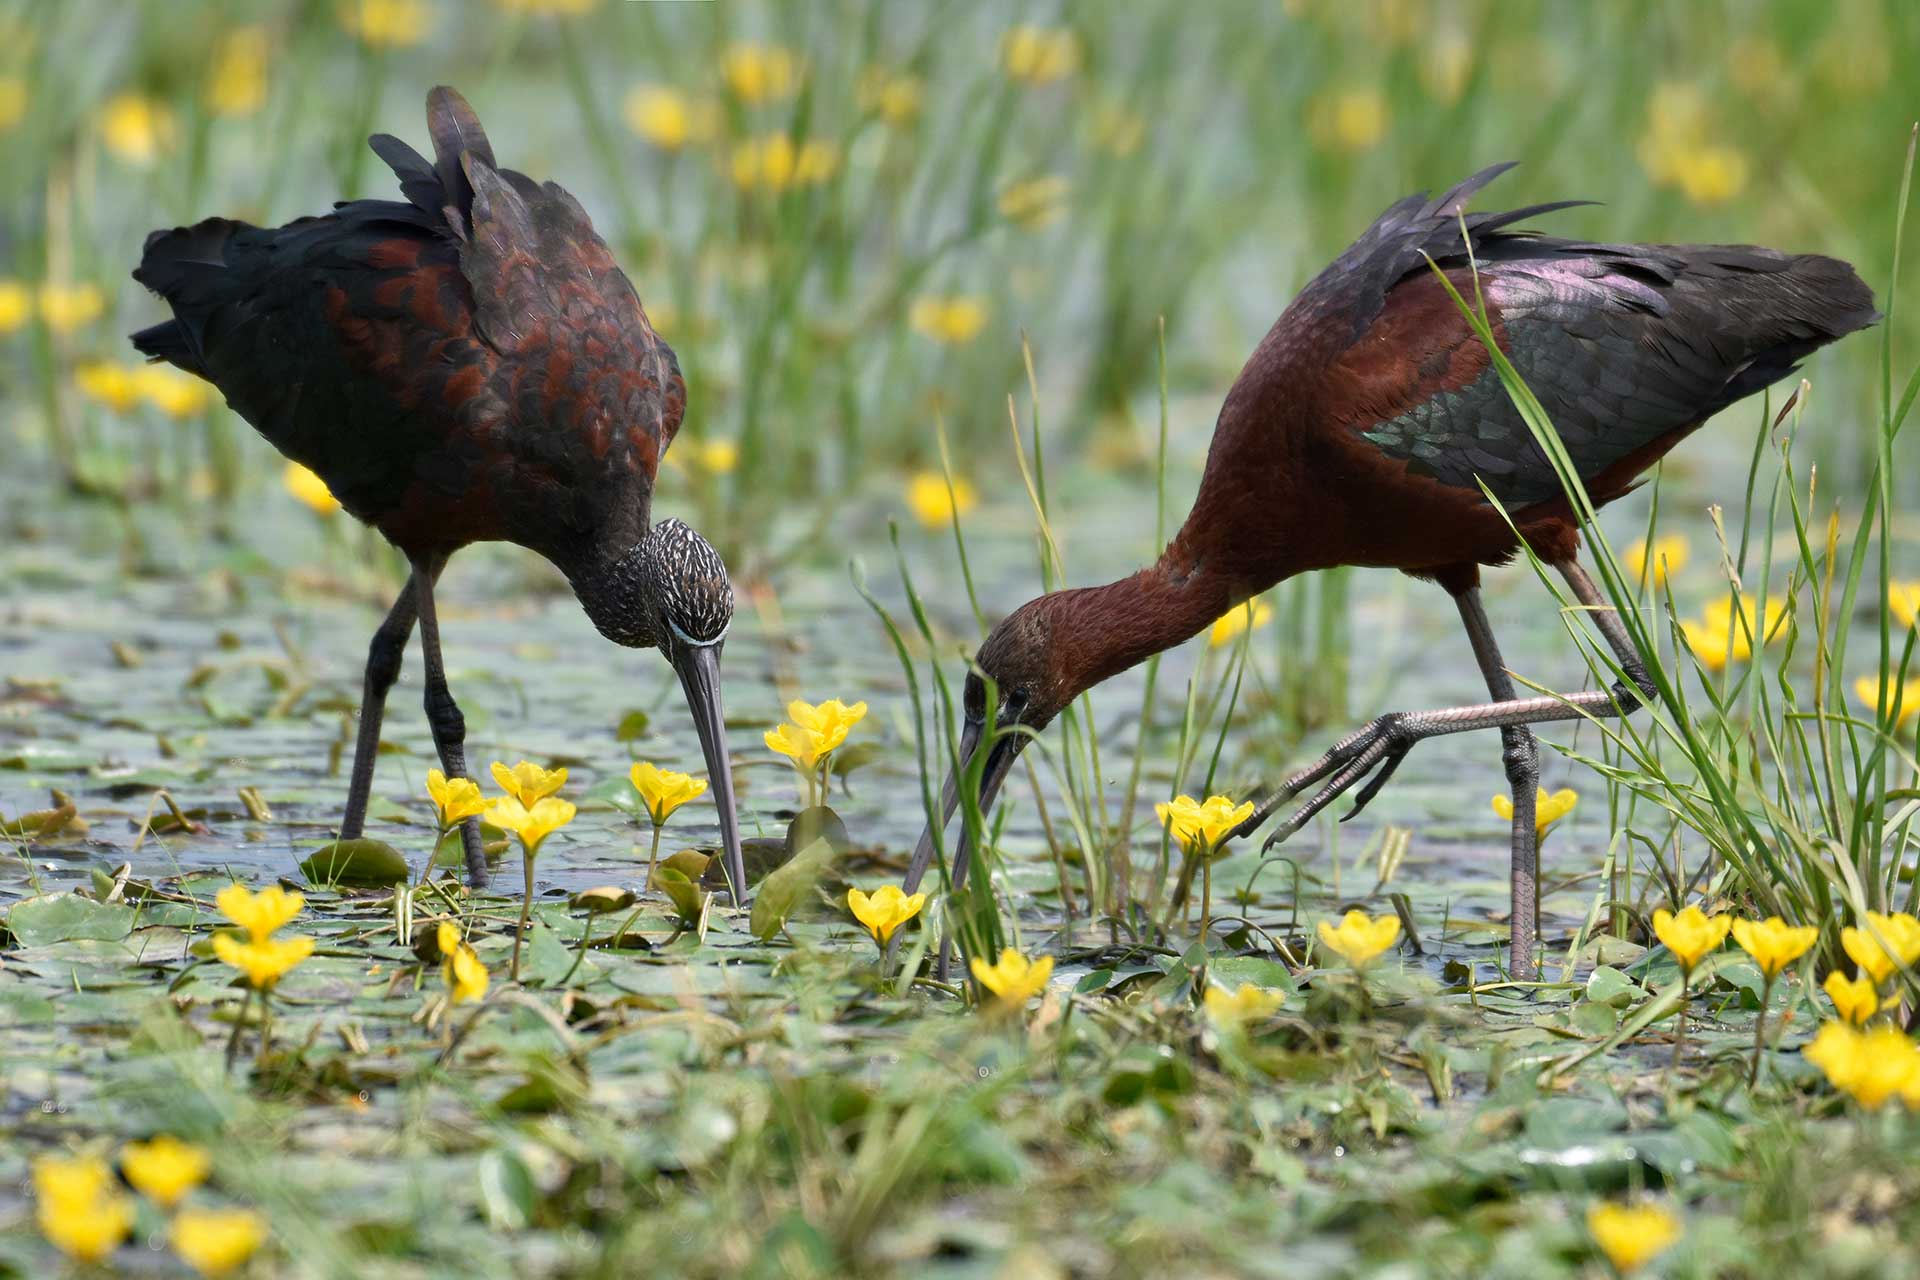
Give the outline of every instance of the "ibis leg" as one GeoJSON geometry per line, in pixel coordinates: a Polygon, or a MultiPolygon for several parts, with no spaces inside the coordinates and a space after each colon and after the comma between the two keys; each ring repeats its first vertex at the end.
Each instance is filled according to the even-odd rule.
{"type": "MultiPolygon", "coordinates": [[[[1586,606],[1628,678],[1610,688],[1561,696],[1501,697],[1489,674],[1496,702],[1382,715],[1334,744],[1319,760],[1289,778],[1232,834],[1244,837],[1265,823],[1282,806],[1311,789],[1311,796],[1280,824],[1266,842],[1267,848],[1286,839],[1349,789],[1360,786],[1351,814],[1358,812],[1375,796],[1414,745],[1429,738],[1492,728],[1507,730],[1534,724],[1626,715],[1652,698],[1654,689],[1638,652],[1617,615],[1579,564],[1571,559],[1555,564],[1579,601],[1586,606]]],[[[1484,674],[1492,668],[1511,686],[1488,633],[1486,654],[1476,642],[1484,674]]],[[[1515,799],[1516,833],[1524,812],[1530,827],[1534,795],[1531,786],[1515,799]]],[[[1524,927],[1516,901],[1515,969],[1520,967],[1519,936],[1524,927]]],[[[1509,752],[1511,779],[1519,763],[1518,752],[1509,752]]],[[[1516,877],[1521,870],[1516,846],[1516,877]]]]}
{"type": "MultiPolygon", "coordinates": [[[[1510,969],[1514,978],[1528,982],[1537,976],[1538,892],[1538,835],[1535,820],[1539,767],[1537,742],[1530,728],[1523,724],[1502,727],[1503,761],[1512,799],[1510,855],[1510,969]]],[[[1457,594],[1456,602],[1471,645],[1490,693],[1498,703],[1515,700],[1515,687],[1501,656],[1477,586],[1457,594]]]]}
{"type": "Polygon", "coordinates": [[[411,577],[372,639],[369,648],[346,811],[339,830],[341,839],[360,838],[369,801],[387,695],[399,675],[406,647],[418,614],[411,577]]]}
{"type": "MultiPolygon", "coordinates": [[[[442,765],[447,777],[469,777],[464,754],[464,718],[448,689],[442,661],[433,588],[441,565],[416,565],[413,582],[426,669],[425,709],[442,765]]],[[[477,818],[467,818],[461,829],[469,885],[476,889],[484,887],[489,879],[477,818]]]]}

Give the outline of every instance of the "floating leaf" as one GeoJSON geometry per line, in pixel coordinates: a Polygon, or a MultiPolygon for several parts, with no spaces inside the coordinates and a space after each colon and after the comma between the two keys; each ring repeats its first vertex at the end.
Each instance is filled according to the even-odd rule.
{"type": "Polygon", "coordinates": [[[615,731],[616,740],[623,743],[635,741],[645,736],[650,728],[650,717],[646,711],[635,709],[627,712],[620,720],[615,731]]]}
{"type": "Polygon", "coordinates": [[[22,946],[37,946],[77,940],[121,941],[132,932],[136,910],[128,904],[98,902],[70,892],[60,892],[27,899],[14,904],[7,917],[8,929],[22,946]]]}
{"type": "Polygon", "coordinates": [[[570,904],[575,910],[584,910],[591,914],[603,914],[628,908],[636,900],[633,891],[615,886],[598,886],[581,891],[572,897],[570,904]]]}
{"type": "Polygon", "coordinates": [[[404,856],[389,844],[368,838],[337,841],[325,846],[299,864],[308,881],[318,884],[339,884],[353,886],[381,886],[407,882],[411,871],[404,856]]]}
{"type": "Polygon", "coordinates": [[[824,873],[838,857],[838,853],[827,840],[817,840],[770,874],[760,883],[750,914],[750,929],[754,936],[764,943],[783,929],[789,916],[812,891],[824,873]]]}
{"type": "Polygon", "coordinates": [[[654,884],[674,906],[682,925],[691,926],[700,918],[707,894],[679,868],[663,864],[655,870],[654,884]]]}

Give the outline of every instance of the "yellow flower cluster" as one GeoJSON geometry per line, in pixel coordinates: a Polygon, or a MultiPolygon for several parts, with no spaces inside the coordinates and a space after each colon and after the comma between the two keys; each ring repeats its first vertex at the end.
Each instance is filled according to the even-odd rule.
{"type": "Polygon", "coordinates": [[[563,768],[549,770],[523,760],[510,767],[496,761],[490,766],[493,778],[506,794],[490,802],[483,815],[486,822],[516,836],[521,844],[526,858],[530,861],[548,836],[569,824],[577,814],[576,806],[554,794],[567,781],[567,770],[563,768]]]}
{"type": "Polygon", "coordinates": [[[278,929],[292,921],[304,909],[304,896],[274,885],[256,893],[237,881],[218,892],[215,902],[221,913],[244,932],[244,939],[228,931],[215,934],[211,943],[217,959],[243,973],[254,990],[267,992],[286,974],[309,958],[314,948],[314,938],[305,935],[275,936],[278,929]]]}
{"type": "Polygon", "coordinates": [[[111,98],[102,106],[98,121],[98,130],[103,144],[109,152],[126,163],[138,166],[148,166],[173,145],[178,132],[177,122],[170,108],[156,99],[136,93],[123,93],[111,98]]]}
{"type": "MultiPolygon", "coordinates": [[[[33,1170],[37,1222],[47,1241],[80,1263],[100,1263],[110,1256],[133,1227],[134,1202],[121,1192],[110,1165],[99,1157],[46,1157],[36,1160],[33,1170]]],[[[264,1219],[253,1210],[185,1208],[175,1213],[167,1236],[177,1255],[201,1277],[227,1276],[251,1258],[268,1237],[264,1219]]],[[[161,1209],[173,1213],[185,1198],[206,1179],[212,1165],[207,1151],[164,1134],[150,1141],[126,1143],[120,1154],[120,1168],[129,1183],[161,1209]]]]}
{"type": "Polygon", "coordinates": [[[822,185],[833,177],[839,167],[839,151],[831,142],[810,138],[797,145],[786,133],[774,133],[738,144],[733,150],[730,173],[735,184],[744,190],[762,189],[776,194],[797,188],[822,185]]]}
{"type": "Polygon", "coordinates": [[[878,945],[884,947],[898,928],[918,915],[926,902],[927,894],[921,891],[907,896],[897,885],[886,884],[870,895],[857,888],[849,888],[846,902],[855,919],[867,929],[878,945]]]}
{"type": "Polygon", "coordinates": [[[1900,1027],[1885,1023],[1863,1030],[1844,1022],[1825,1022],[1804,1051],[1805,1057],[1821,1069],[1832,1085],[1867,1110],[1876,1110],[1897,1096],[1908,1109],[1920,1109],[1920,1049],[1900,1027]]]}
{"type": "Polygon", "coordinates": [[[740,42],[731,45],[724,51],[722,59],[722,78],[729,91],[743,103],[756,104],[783,99],[792,95],[801,79],[801,64],[794,52],[782,46],[740,42]]]}
{"type": "Polygon", "coordinates": [[[1866,911],[1864,927],[1847,927],[1840,932],[1843,950],[1875,984],[1884,983],[1898,970],[1911,967],[1920,959],[1920,919],[1906,912],[1888,914],[1866,911]]]}
{"type": "Polygon", "coordinates": [[[143,401],[172,418],[183,419],[199,414],[206,408],[211,398],[211,388],[209,383],[166,364],[129,364],[107,361],[88,361],[75,369],[75,383],[84,396],[116,412],[126,413],[143,401]]]}
{"type": "Polygon", "coordinates": [[[1679,189],[1688,200],[1703,207],[1724,204],[1741,194],[1749,178],[1749,165],[1745,152],[1716,138],[1710,125],[1708,105],[1698,85],[1670,82],[1657,87],[1648,105],[1647,124],[1637,148],[1641,163],[1654,185],[1679,189]]]}
{"type": "Polygon", "coordinates": [[[23,327],[36,312],[51,331],[63,335],[73,332],[99,319],[105,313],[106,299],[102,290],[94,284],[65,284],[48,281],[35,286],[11,279],[0,279],[0,334],[12,333],[23,327]]]}
{"type": "Polygon", "coordinates": [[[647,84],[634,87],[627,93],[622,105],[622,118],[633,132],[663,151],[674,152],[710,138],[716,130],[718,117],[711,104],[697,103],[679,90],[667,86],[647,84]]]}
{"type": "Polygon", "coordinates": [[[837,698],[811,705],[797,699],[788,705],[789,723],[783,723],[765,733],[764,740],[769,748],[793,761],[802,771],[811,771],[845,741],[851,728],[867,715],[867,704],[863,701],[848,705],[837,698]]]}
{"type": "Polygon", "coordinates": [[[930,529],[948,528],[956,514],[964,514],[977,506],[978,496],[972,485],[963,478],[954,476],[950,492],[947,478],[942,472],[918,471],[910,478],[905,495],[907,506],[920,524],[930,529]]]}

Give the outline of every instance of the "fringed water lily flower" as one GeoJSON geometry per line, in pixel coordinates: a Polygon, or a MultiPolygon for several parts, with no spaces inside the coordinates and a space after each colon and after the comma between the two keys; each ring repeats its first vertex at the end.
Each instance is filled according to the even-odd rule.
{"type": "Polygon", "coordinates": [[[89,1157],[66,1158],[46,1155],[33,1163],[36,1221],[43,1236],[63,1253],[81,1263],[96,1263],[109,1256],[127,1235],[133,1225],[134,1211],[132,1200],[119,1191],[119,1184],[104,1161],[89,1157]]]}
{"type": "Polygon", "coordinates": [[[430,769],[427,775],[426,784],[429,795],[435,807],[439,828],[443,834],[458,826],[467,818],[478,816],[485,812],[490,802],[473,780],[463,777],[448,778],[438,769],[430,769]]]}
{"type": "Polygon", "coordinates": [[[705,793],[708,788],[707,782],[687,774],[661,769],[651,763],[635,763],[630,770],[630,781],[649,814],[653,831],[651,852],[644,885],[651,887],[658,854],[661,832],[669,818],[679,807],[705,793]]]}
{"type": "Polygon", "coordinates": [[[1741,598],[1737,616],[1733,598],[1729,596],[1707,604],[1700,622],[1682,622],[1682,634],[1688,647],[1709,671],[1719,672],[1732,662],[1745,661],[1752,656],[1755,641],[1765,644],[1773,643],[1783,635],[1791,613],[1780,600],[1770,601],[1763,611],[1752,598],[1741,598]]]}
{"type": "Polygon", "coordinates": [[[1265,1021],[1280,1009],[1286,998],[1285,991],[1261,987],[1251,983],[1244,983],[1232,992],[1222,986],[1209,986],[1204,995],[1204,1006],[1208,1018],[1221,1030],[1240,1030],[1252,1023],[1265,1021]]]}
{"type": "Polygon", "coordinates": [[[1860,1027],[1878,1011],[1879,1005],[1876,983],[1870,977],[1862,976],[1850,979],[1837,970],[1828,975],[1823,984],[1823,989],[1830,999],[1839,1018],[1849,1024],[1860,1027]]]}
{"type": "Polygon", "coordinates": [[[1802,1054],[1822,1070],[1832,1085],[1867,1110],[1876,1110],[1897,1096],[1909,1107],[1920,1107],[1920,1049],[1899,1027],[1885,1023],[1863,1031],[1840,1021],[1824,1023],[1813,1041],[1802,1054]]]}
{"type": "Polygon", "coordinates": [[[1272,621],[1274,614],[1272,606],[1263,600],[1251,600],[1221,616],[1211,625],[1208,635],[1208,647],[1216,649],[1226,646],[1245,633],[1262,628],[1272,621]]]}
{"type": "Polygon", "coordinates": [[[1708,916],[1696,905],[1689,905],[1677,914],[1663,908],[1656,910],[1652,921],[1655,935],[1675,957],[1684,974],[1690,974],[1703,958],[1723,944],[1734,921],[1728,916],[1708,916]]]}
{"type": "Polygon", "coordinates": [[[978,983],[997,997],[998,1005],[1005,1010],[1023,1008],[1030,999],[1044,990],[1052,974],[1054,963],[1053,956],[1047,955],[1031,960],[1014,948],[1006,947],[996,962],[990,964],[981,957],[975,955],[970,962],[971,972],[978,983]]]}
{"type": "Polygon", "coordinates": [[[1731,932],[1736,942],[1756,963],[1763,975],[1763,992],[1757,1017],[1749,1078],[1750,1089],[1756,1082],[1765,1041],[1764,1033],[1772,986],[1787,966],[1807,952],[1818,938],[1818,928],[1811,926],[1788,926],[1778,915],[1762,921],[1739,919],[1732,921],[1731,932]]]}
{"type": "MultiPolygon", "coordinates": [[[[970,296],[922,296],[914,300],[909,310],[909,326],[922,336],[945,345],[965,345],[973,341],[987,324],[988,312],[984,300],[970,296]]],[[[944,479],[938,472],[921,472],[915,479],[916,485],[925,476],[940,482],[941,490],[945,489],[944,479]]],[[[944,523],[943,518],[927,522],[934,524],[944,523]]]]}
{"type": "Polygon", "coordinates": [[[510,768],[497,760],[489,767],[492,776],[505,793],[530,810],[542,799],[553,795],[566,783],[568,775],[566,768],[546,769],[522,759],[510,768]]]}
{"type": "Polygon", "coordinates": [[[1160,802],[1155,805],[1155,814],[1187,852],[1202,855],[1210,855],[1221,840],[1252,815],[1254,804],[1249,801],[1236,805],[1228,796],[1212,795],[1202,802],[1183,794],[1168,802],[1160,802]]]}
{"type": "Polygon", "coordinates": [[[264,941],[278,929],[293,920],[305,907],[303,894],[272,885],[256,893],[236,881],[219,891],[215,898],[216,905],[223,915],[246,931],[253,942],[264,941]]]}
{"type": "Polygon", "coordinates": [[[204,1182],[211,1168],[211,1159],[205,1150],[167,1135],[160,1135],[148,1142],[130,1142],[122,1148],[120,1163],[128,1182],[143,1194],[164,1208],[171,1209],[190,1192],[204,1182]]]}
{"type": "Polygon", "coordinates": [[[248,1261],[268,1238],[266,1219],[256,1211],[244,1209],[189,1209],[177,1214],[169,1229],[169,1240],[174,1250],[198,1275],[211,1278],[229,1275],[248,1261]]]}
{"type": "Polygon", "coordinates": [[[1884,690],[1881,681],[1871,676],[1861,676],[1855,681],[1854,690],[1857,700],[1869,717],[1880,713],[1883,696],[1886,714],[1892,716],[1897,703],[1898,711],[1894,726],[1896,731],[1904,729],[1920,711],[1920,678],[1908,678],[1902,681],[1897,688],[1884,690]]]}
{"type": "Polygon", "coordinates": [[[1348,910],[1337,925],[1330,921],[1320,921],[1317,931],[1320,943],[1343,958],[1356,970],[1362,969],[1397,942],[1401,932],[1401,924],[1397,916],[1385,915],[1374,917],[1358,909],[1348,910]]]}
{"type": "Polygon", "coordinates": [[[220,933],[213,936],[212,945],[216,957],[223,963],[238,970],[245,976],[250,987],[264,996],[288,973],[311,956],[315,945],[313,937],[303,935],[244,942],[227,933],[220,933]]]}
{"type": "Polygon", "coordinates": [[[1602,1201],[1591,1206],[1587,1215],[1588,1229],[1598,1247],[1620,1275],[1625,1276],[1639,1269],[1677,1242],[1683,1233],[1681,1223],[1673,1213],[1658,1204],[1624,1205],[1602,1201]]]}
{"type": "Polygon", "coordinates": [[[566,779],[565,769],[548,771],[523,761],[510,770],[496,761],[492,766],[493,777],[510,794],[492,803],[485,813],[485,821],[514,835],[522,846],[524,878],[523,904],[512,956],[510,975],[517,982],[520,954],[530,922],[535,860],[541,845],[548,836],[569,824],[577,814],[576,805],[552,794],[566,779]]]}
{"type": "Polygon", "coordinates": [[[950,491],[947,475],[936,471],[922,471],[914,474],[909,481],[905,495],[907,506],[920,524],[929,529],[948,528],[956,514],[968,513],[977,505],[978,497],[972,485],[963,478],[954,477],[950,491]]]}
{"type": "Polygon", "coordinates": [[[484,999],[490,984],[488,972],[472,946],[464,940],[458,927],[450,921],[441,921],[436,934],[439,951],[443,959],[442,976],[449,990],[449,1000],[454,1004],[484,999]]]}
{"type": "Polygon", "coordinates": [[[289,462],[283,472],[283,486],[291,496],[320,516],[331,516],[341,509],[341,505],[325,482],[317,473],[297,462],[289,462]]]}
{"type": "Polygon", "coordinates": [[[809,805],[818,803],[824,794],[831,753],[844,743],[852,727],[867,715],[867,703],[861,701],[848,705],[837,698],[816,704],[795,700],[788,705],[790,721],[764,733],[764,741],[769,748],[793,761],[807,782],[809,805]]]}
{"type": "MultiPolygon", "coordinates": [[[[1535,811],[1536,842],[1543,841],[1551,827],[1570,813],[1578,803],[1578,793],[1568,787],[1552,793],[1540,787],[1536,794],[1535,811]]],[[[1491,807],[1498,816],[1510,823],[1513,817],[1513,804],[1510,794],[1499,793],[1492,796],[1491,807]]]]}
{"type": "Polygon", "coordinates": [[[857,888],[849,888],[846,902],[855,919],[867,929],[878,945],[885,947],[897,930],[920,913],[928,895],[922,891],[907,896],[896,884],[885,884],[870,895],[857,888]]]}
{"type": "Polygon", "coordinates": [[[1624,563],[1630,577],[1637,583],[1651,582],[1656,587],[1668,585],[1671,575],[1678,573],[1687,563],[1690,553],[1690,542],[1683,534],[1666,534],[1656,537],[1650,545],[1643,539],[1635,541],[1627,550],[1624,563]]]}
{"type": "Polygon", "coordinates": [[[1767,979],[1775,979],[1790,964],[1809,950],[1818,938],[1818,929],[1813,926],[1788,926],[1778,915],[1762,921],[1735,919],[1730,926],[1735,941],[1753,960],[1767,979]]]}
{"type": "Polygon", "coordinates": [[[1888,585],[1887,608],[1904,627],[1912,628],[1920,616],[1920,580],[1895,580],[1888,585]]]}
{"type": "Polygon", "coordinates": [[[1841,939],[1844,951],[1877,985],[1883,983],[1897,970],[1920,960],[1920,920],[1905,912],[1890,915],[1869,911],[1865,915],[1865,927],[1842,928],[1841,939]]]}

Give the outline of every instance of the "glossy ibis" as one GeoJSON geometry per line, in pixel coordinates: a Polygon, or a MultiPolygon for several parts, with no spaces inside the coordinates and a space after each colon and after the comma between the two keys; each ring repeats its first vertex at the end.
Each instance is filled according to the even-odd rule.
{"type": "MultiPolygon", "coordinates": [[[[1235,834],[1249,833],[1300,792],[1316,788],[1268,842],[1281,840],[1367,775],[1356,812],[1419,740],[1468,730],[1500,728],[1511,797],[1512,972],[1534,975],[1536,723],[1627,713],[1652,692],[1625,628],[1576,560],[1577,523],[1551,466],[1502,386],[1487,351],[1429,265],[1429,258],[1467,299],[1475,294],[1460,214],[1470,197],[1511,165],[1487,168],[1431,201],[1422,193],[1397,202],[1298,295],[1255,350],[1221,407],[1194,511],[1155,565],[1111,585],[1053,592],[1023,604],[989,633],[964,689],[963,763],[980,747],[987,715],[985,676],[998,689],[997,726],[1037,732],[1084,690],[1194,635],[1242,601],[1299,572],[1345,565],[1390,567],[1437,583],[1452,593],[1493,702],[1380,716],[1282,785],[1235,834]],[[1480,602],[1479,566],[1504,564],[1520,550],[1515,527],[1536,556],[1555,566],[1593,617],[1634,687],[1519,700],[1480,602]]],[[[1747,246],[1590,244],[1515,230],[1517,222],[1582,202],[1560,202],[1463,218],[1495,338],[1546,408],[1595,503],[1611,500],[1713,413],[1793,373],[1800,358],[1877,319],[1871,294],[1846,262],[1747,246]]],[[[980,773],[980,803],[989,807],[1030,732],[999,734],[980,773]]],[[[917,846],[905,883],[916,889],[934,854],[931,829],[917,846]]],[[[963,835],[951,876],[963,884],[970,850],[963,835]]],[[[956,780],[943,791],[942,826],[956,807],[956,780]]]]}
{"type": "MultiPolygon", "coordinates": [[[[478,119],[460,94],[442,86],[426,100],[433,164],[392,135],[374,135],[369,145],[396,173],[405,201],[357,200],[271,230],[221,218],[149,235],[135,278],[167,300],[174,318],[133,335],[138,350],[206,379],[281,452],[318,472],[348,511],[376,528],[408,557],[412,574],[371,642],[342,837],[358,837],[364,822],[384,706],[417,619],[426,660],[425,711],[446,773],[465,776],[464,723],[442,669],[433,587],[451,554],[476,541],[510,541],[543,555],[562,570],[598,631],[621,646],[660,648],[677,673],[694,719],[717,801],[726,868],[737,901],[746,893],[718,680],[720,659],[734,604],[728,573],[715,548],[680,520],[649,521],[657,465],[682,422],[686,389],[673,351],[653,330],[637,295],[577,201],[562,188],[498,166],[478,119]]],[[[468,878],[478,886],[487,876],[476,819],[462,827],[468,878]]]]}

